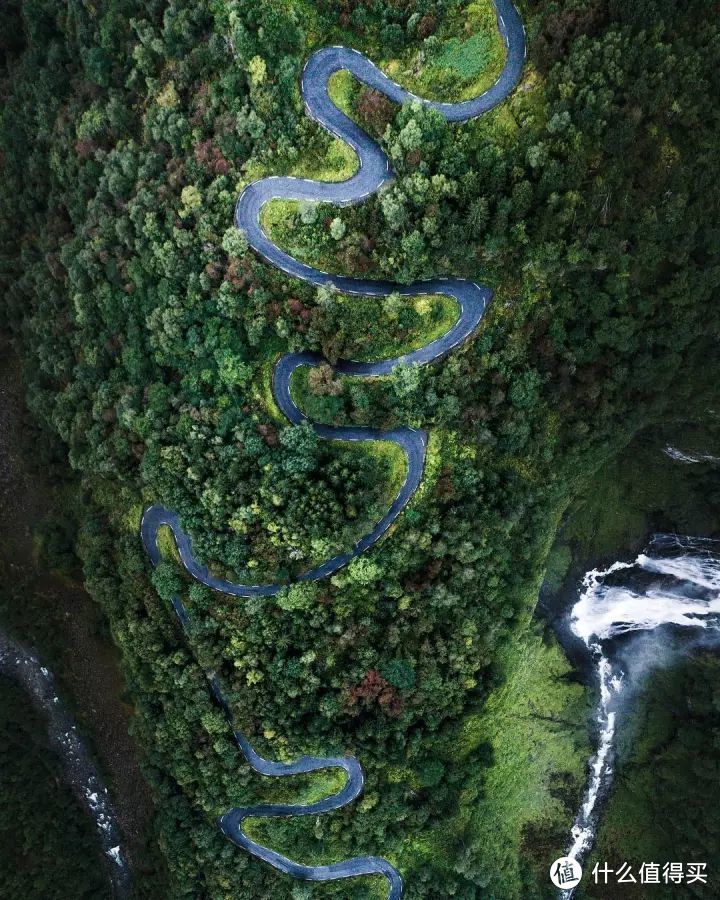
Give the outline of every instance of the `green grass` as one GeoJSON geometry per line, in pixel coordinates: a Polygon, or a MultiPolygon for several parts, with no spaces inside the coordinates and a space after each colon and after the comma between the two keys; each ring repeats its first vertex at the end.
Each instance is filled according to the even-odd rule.
{"type": "Polygon", "coordinates": [[[349,115],[351,111],[353,94],[356,82],[351,73],[346,70],[341,70],[331,75],[328,84],[328,93],[332,101],[340,110],[349,115]]]}
{"type": "Polygon", "coordinates": [[[302,231],[297,220],[299,205],[298,201],[280,199],[276,199],[266,203],[261,212],[261,227],[270,238],[284,250],[291,255],[303,259],[309,259],[308,249],[302,242],[302,231]],[[293,241],[300,242],[295,245],[293,241]]]}
{"type": "Polygon", "coordinates": [[[171,560],[181,565],[181,560],[172,531],[169,526],[163,525],[158,530],[158,535],[157,542],[162,558],[166,560],[171,560]]]}
{"type": "Polygon", "coordinates": [[[396,444],[390,441],[375,441],[361,444],[359,449],[372,457],[378,464],[382,464],[387,470],[386,486],[383,493],[388,505],[395,499],[407,475],[407,461],[404,451],[396,444]]]}
{"type": "MultiPolygon", "coordinates": [[[[419,312],[421,327],[405,335],[397,336],[391,321],[383,322],[369,334],[365,347],[353,348],[352,358],[361,361],[390,358],[405,354],[422,347],[445,334],[457,321],[460,311],[456,299],[445,295],[419,295],[413,298],[404,298],[404,302],[412,304],[415,311],[419,312]]],[[[375,304],[379,302],[377,298],[344,297],[342,302],[345,306],[357,308],[359,300],[366,303],[375,304]]]]}
{"type": "Polygon", "coordinates": [[[444,43],[441,51],[434,56],[432,65],[452,71],[465,79],[476,78],[488,65],[491,49],[491,37],[487,34],[476,34],[464,40],[457,38],[452,38],[444,43]]]}
{"type": "Polygon", "coordinates": [[[404,87],[427,99],[453,101],[469,99],[483,92],[492,85],[502,70],[504,64],[506,49],[498,29],[494,6],[491,0],[476,0],[458,11],[456,15],[446,19],[433,40],[435,46],[425,53],[424,64],[416,49],[408,50],[398,57],[382,58],[380,66],[404,87]]]}
{"type": "Polygon", "coordinates": [[[523,856],[523,841],[528,828],[549,834],[567,833],[584,784],[585,765],[590,751],[586,725],[589,708],[583,687],[566,680],[571,668],[556,642],[545,643],[539,635],[528,633],[503,652],[500,665],[508,677],[503,686],[491,694],[482,712],[466,719],[454,750],[466,754],[484,742],[490,742],[494,752],[494,765],[479,776],[482,780],[482,795],[470,814],[473,830],[479,837],[482,850],[482,869],[493,879],[507,879],[507,890],[493,895],[508,900],[522,896],[520,862],[523,856]]]}
{"type": "Polygon", "coordinates": [[[269,351],[262,363],[261,370],[261,377],[254,379],[252,389],[254,397],[260,403],[274,420],[280,424],[287,425],[287,420],[277,405],[273,394],[272,385],[273,372],[278,359],[279,353],[269,351]]]}
{"type": "Polygon", "coordinates": [[[333,139],[326,152],[323,156],[309,156],[296,163],[288,173],[297,177],[307,178],[320,181],[344,181],[351,177],[357,170],[359,166],[358,157],[349,145],[338,139],[333,139]]]}

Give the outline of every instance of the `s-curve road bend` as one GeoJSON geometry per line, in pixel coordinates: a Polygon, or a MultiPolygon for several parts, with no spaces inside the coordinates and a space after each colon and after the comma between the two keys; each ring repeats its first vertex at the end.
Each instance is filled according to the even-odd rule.
{"type": "MultiPolygon", "coordinates": [[[[417,97],[391,80],[358,51],[343,47],[322,48],[309,59],[302,74],[302,93],[308,114],[333,135],[348,144],[359,157],[359,170],[347,181],[328,183],[290,177],[268,177],[250,184],[237,200],[235,222],[255,251],[268,262],[293,277],[346,294],[383,297],[395,292],[402,295],[437,294],[455,298],[460,310],[459,318],[445,334],[417,350],[394,358],[364,363],[342,360],[332,367],[336,373],[370,378],[389,374],[400,364],[426,365],[444,357],[476,333],[492,295],[488,288],[465,279],[436,279],[405,285],[327,274],[294,258],[276,246],[261,228],[262,207],[274,199],[330,203],[340,206],[360,203],[394,178],[389,159],[378,144],[331,102],[327,80],[341,69],[398,104],[415,102],[438,111],[450,122],[465,122],[494,108],[509,95],[521,78],[526,50],[524,26],[511,0],[495,0],[498,27],[507,47],[505,67],[494,85],[479,97],[456,103],[431,102],[417,97]]],[[[403,890],[400,874],[388,861],[377,857],[360,857],[326,866],[305,866],[254,842],[241,829],[246,818],[316,815],[340,808],[354,800],[363,790],[363,772],[354,757],[319,758],[305,756],[290,764],[271,762],[260,757],[237,729],[214,672],[206,671],[214,696],[226,714],[240,749],[250,766],[260,774],[273,777],[302,774],[336,767],[345,771],[346,785],[337,793],[314,804],[278,804],[233,809],[220,818],[220,827],[230,840],[259,859],[296,878],[311,881],[329,881],[358,876],[383,875],[389,883],[389,900],[400,898],[403,890]]],[[[336,427],[310,422],[320,438],[342,441],[391,441],[403,449],[407,462],[407,477],[383,519],[351,549],[300,575],[298,581],[314,581],[330,576],[375,545],[410,502],[423,477],[427,445],[427,432],[407,427],[386,431],[362,427],[336,427]]],[[[274,595],[283,587],[278,584],[240,585],[215,576],[193,556],[191,537],[184,531],[176,513],[158,504],[145,510],[141,525],[142,541],[154,566],[161,560],[157,534],[163,524],[171,529],[182,563],[194,579],[220,592],[241,597],[274,595]]],[[[273,395],[280,409],[293,425],[309,421],[290,396],[292,373],[301,366],[316,366],[327,362],[315,353],[289,353],[280,358],[273,373],[273,395]]],[[[178,596],[172,600],[180,622],[186,630],[189,616],[178,596]]]]}

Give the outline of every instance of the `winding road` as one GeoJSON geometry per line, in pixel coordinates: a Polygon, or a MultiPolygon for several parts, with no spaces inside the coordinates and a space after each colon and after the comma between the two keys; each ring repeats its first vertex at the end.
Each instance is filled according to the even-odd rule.
{"type": "MultiPolygon", "coordinates": [[[[275,199],[321,202],[342,206],[360,203],[394,178],[389,158],[377,143],[334,104],[327,90],[331,75],[343,69],[398,104],[413,102],[438,110],[449,122],[462,122],[490,111],[510,94],[520,79],[526,53],[524,25],[511,0],[495,0],[498,27],[507,47],[505,67],[493,86],[479,97],[454,104],[424,100],[398,86],[357,50],[336,46],[318,50],[308,61],[302,73],[302,93],[307,113],[329,132],[352,147],[359,159],[359,170],[346,181],[328,183],[290,177],[269,177],[252,183],[239,195],[234,220],[252,247],[266,261],[292,276],[318,286],[326,286],[344,294],[384,297],[394,292],[407,297],[422,294],[446,295],[456,299],[461,313],[448,332],[421,348],[397,357],[368,363],[342,360],[332,367],[335,373],[363,377],[387,376],[400,364],[426,365],[444,357],[476,333],[493,293],[486,287],[464,279],[435,279],[403,285],[330,274],[301,263],[274,244],[260,226],[263,206],[275,199]]],[[[305,866],[254,842],[241,830],[245,819],[321,814],[344,807],[362,792],[365,777],[355,757],[319,758],[305,756],[293,763],[275,763],[259,756],[241,732],[235,729],[231,713],[214,672],[206,671],[214,696],[225,712],[239,747],[251,767],[260,774],[273,777],[303,774],[330,768],[341,768],[346,774],[346,784],[338,793],[312,804],[278,804],[232,809],[219,819],[222,832],[239,847],[293,877],[311,881],[329,881],[356,876],[383,875],[389,882],[388,900],[397,900],[402,894],[402,878],[390,863],[379,857],[360,857],[326,866],[305,866]]],[[[384,517],[349,550],[298,576],[298,581],[314,581],[330,576],[364,553],[380,539],[410,502],[423,477],[428,437],[426,431],[405,427],[387,431],[366,427],[336,427],[310,422],[291,398],[292,373],[301,366],[317,366],[326,362],[318,353],[289,353],[280,358],[273,372],[273,395],[280,409],[292,424],[309,423],[321,439],[348,441],[392,441],[404,451],[408,475],[384,517]]],[[[243,585],[216,577],[193,556],[191,538],[183,529],[176,513],[156,504],[145,510],[141,524],[142,542],[154,566],[160,562],[159,527],[170,527],[183,564],[193,578],[218,592],[243,597],[275,595],[283,586],[279,584],[243,585]]],[[[173,598],[176,614],[186,631],[190,620],[180,598],[173,598]]]]}

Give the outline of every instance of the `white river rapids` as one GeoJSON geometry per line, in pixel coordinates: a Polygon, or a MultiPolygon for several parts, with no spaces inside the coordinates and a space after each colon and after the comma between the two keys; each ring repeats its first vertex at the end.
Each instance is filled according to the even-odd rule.
{"type": "MultiPolygon", "coordinates": [[[[659,533],[632,563],[617,562],[604,570],[591,570],[584,578],[580,596],[570,612],[570,630],[585,644],[594,664],[599,685],[599,701],[595,716],[597,731],[596,750],[590,761],[587,788],[572,828],[566,855],[581,862],[594,843],[601,814],[601,806],[612,784],[616,736],[621,705],[631,692],[640,676],[621,660],[620,649],[627,647],[626,660],[632,660],[632,648],[627,648],[628,637],[634,633],[656,634],[657,648],[651,660],[645,652],[637,669],[644,675],[649,667],[661,665],[666,656],[658,629],[691,629],[694,639],[715,631],[720,642],[720,541],[659,533]]],[[[559,897],[569,900],[575,891],[562,890],[559,897]]]]}

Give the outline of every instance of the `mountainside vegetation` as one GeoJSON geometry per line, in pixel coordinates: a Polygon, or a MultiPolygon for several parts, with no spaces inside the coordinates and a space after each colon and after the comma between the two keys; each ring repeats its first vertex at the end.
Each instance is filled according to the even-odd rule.
{"type": "MultiPolygon", "coordinates": [[[[328,42],[346,42],[382,62],[398,81],[462,96],[498,64],[500,50],[489,0],[293,2],[289,0],[101,0],[15,0],[2,6],[0,261],[0,324],[12,333],[25,361],[30,406],[64,441],[89,501],[78,541],[88,587],[108,615],[136,706],[135,732],[144,747],[175,898],[381,897],[384,886],[362,881],[308,888],[246,857],[221,836],[214,820],[233,805],[325,794],[322,777],[266,786],[243,763],[193,656],[220,674],[240,726],[263,754],[276,759],[351,751],[368,776],[363,800],[329,817],[261,824],[263,840],[307,863],[365,853],[386,856],[404,872],[408,898],[544,897],[548,867],[541,853],[522,872],[511,858],[501,879],[477,810],[502,761],[492,723],[471,727],[512,671],[510,646],[527,639],[542,657],[529,623],[558,521],[570,500],[601,463],[652,422],[694,416],[718,391],[720,27],[709,0],[528,0],[520,4],[530,48],[524,79],[512,97],[483,119],[456,127],[414,104],[401,109],[341,76],[332,86],[339,103],[384,146],[398,179],[361,206],[341,209],[307,204],[266,210],[272,235],[304,260],[340,272],[406,282],[446,274],[490,284],[496,296],[477,337],[440,363],[369,382],[334,377],[328,368],[298,374],[295,389],[319,419],[425,427],[431,432],[427,471],[420,492],[384,542],[326,582],[287,586],[276,598],[239,600],[187,583],[171,553],[152,577],[137,534],[143,507],[157,501],[177,511],[199,558],[218,573],[252,584],[286,579],[354,543],[394,497],[403,466],[383,445],[355,447],[320,441],[309,427],[288,427],[271,399],[270,372],[280,352],[305,349],[371,358],[423,343],[453,314],[436,298],[386,298],[375,308],[290,279],[255,256],[232,224],[237,193],[253,178],[285,173],[340,179],[357,161],[305,116],[298,83],[306,58],[328,42]],[[192,649],[182,638],[167,600],[176,589],[184,592],[192,618],[192,649]]],[[[581,785],[578,746],[559,746],[556,762],[537,761],[538,784],[555,813],[518,824],[537,846],[553,846],[559,802],[571,808],[581,785]]]]}

